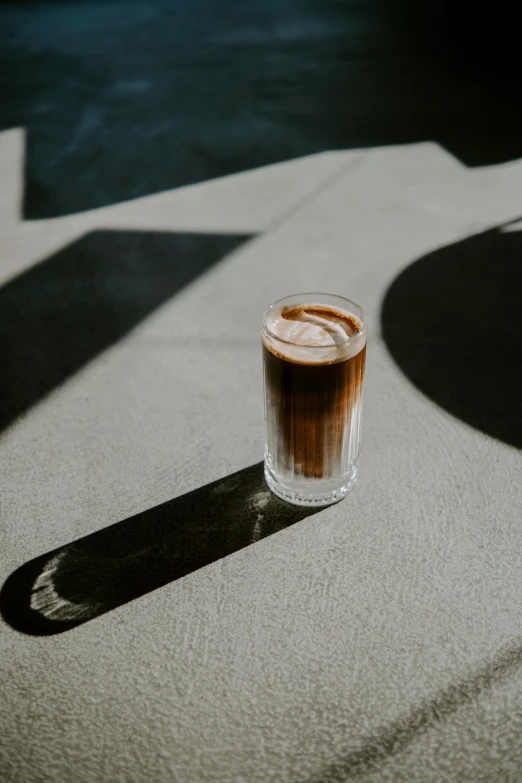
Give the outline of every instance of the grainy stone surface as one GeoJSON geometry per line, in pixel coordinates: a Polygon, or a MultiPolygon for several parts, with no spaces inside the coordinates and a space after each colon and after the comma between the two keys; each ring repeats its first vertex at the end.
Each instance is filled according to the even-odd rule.
{"type": "MultiPolygon", "coordinates": [[[[1,582],[27,561],[260,461],[263,444],[259,325],[262,308],[288,291],[325,289],[345,294],[366,306],[370,320],[361,483],[346,500],[256,542],[254,522],[267,522],[266,497],[261,489],[250,499],[244,525],[253,527],[251,545],[61,633],[38,637],[0,624],[2,698],[0,708],[0,770],[6,783],[129,781],[326,783],[330,781],[518,781],[522,767],[521,525],[521,452],[470,427],[431,402],[404,377],[384,347],[379,324],[381,300],[395,277],[416,258],[493,224],[517,217],[522,194],[521,163],[470,171],[433,143],[346,153],[333,180],[329,156],[290,165],[295,208],[282,204],[281,216],[149,315],[128,334],[73,373],[2,432],[0,443],[2,471],[0,573],[1,582]],[[315,170],[317,190],[311,193],[311,170],[315,170]]],[[[16,224],[8,207],[3,224],[6,281],[86,231],[112,228],[105,210],[78,218],[16,224]]],[[[236,202],[261,175],[277,200],[280,171],[265,170],[191,192],[184,206],[186,217],[212,229],[212,196],[222,186],[236,202]]],[[[128,206],[142,217],[143,230],[153,223],[155,206],[145,198],[128,206]]],[[[74,611],[74,601],[60,597],[60,582],[43,611],[74,611]]],[[[180,499],[178,513],[197,528],[194,501],[180,499]]],[[[245,196],[244,232],[252,233],[257,204],[249,215],[245,196]]],[[[183,195],[165,194],[162,231],[170,197],[179,204],[183,195]]],[[[220,499],[214,522],[228,510],[220,499]]],[[[61,305],[47,292],[47,308],[61,305]]],[[[132,560],[125,573],[133,579],[132,560]]]]}
{"type": "MultiPolygon", "coordinates": [[[[443,388],[449,368],[437,339],[436,295],[463,290],[476,247],[481,269],[471,287],[477,299],[506,304],[512,316],[501,321],[516,355],[520,302],[518,254],[522,196],[522,138],[513,72],[519,55],[506,1],[480,15],[469,2],[426,4],[380,0],[263,0],[81,2],[7,2],[0,7],[0,421],[0,780],[4,783],[397,783],[518,783],[522,778],[521,454],[517,370],[499,375],[498,398],[491,371],[480,396],[462,382],[470,355],[463,355],[456,388],[443,388]],[[349,296],[366,307],[370,323],[361,482],[343,503],[313,514],[286,507],[269,494],[262,480],[263,427],[259,329],[261,313],[272,300],[300,290],[324,290],[349,296]],[[432,340],[426,351],[403,337],[405,327],[432,340]],[[423,290],[423,269],[434,270],[437,286],[423,290]],[[479,232],[498,226],[487,248],[479,232]],[[419,283],[426,309],[414,301],[419,283]]],[[[458,326],[478,323],[468,300],[458,326]]]]}

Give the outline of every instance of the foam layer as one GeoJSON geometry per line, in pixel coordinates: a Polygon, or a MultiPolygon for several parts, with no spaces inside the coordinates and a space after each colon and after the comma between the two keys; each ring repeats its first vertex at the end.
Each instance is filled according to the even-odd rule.
{"type": "Polygon", "coordinates": [[[276,308],[269,313],[266,319],[266,327],[263,331],[263,341],[266,348],[276,355],[293,362],[307,364],[330,364],[351,358],[360,352],[366,343],[366,334],[358,317],[344,308],[312,302],[286,307],[276,308]]]}

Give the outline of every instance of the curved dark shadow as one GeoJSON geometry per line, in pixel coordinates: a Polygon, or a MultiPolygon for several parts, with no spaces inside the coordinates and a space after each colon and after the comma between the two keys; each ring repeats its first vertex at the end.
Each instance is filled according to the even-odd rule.
{"type": "Polygon", "coordinates": [[[99,354],[122,338],[165,302],[250,237],[246,236],[104,230],[91,232],[20,274],[0,289],[0,431],[99,354]]]}
{"type": "Polygon", "coordinates": [[[506,224],[443,247],[419,259],[404,270],[395,280],[386,293],[381,312],[383,338],[392,356],[406,376],[425,394],[453,415],[485,433],[522,449],[522,232],[506,224]]]}
{"type": "Polygon", "coordinates": [[[94,618],[277,532],[318,511],[286,504],[268,491],[263,474],[263,464],[259,463],[49,552],[24,564],[7,579],[0,594],[0,608],[4,619],[16,630],[33,635],[47,635],[60,633],[94,618]]]}

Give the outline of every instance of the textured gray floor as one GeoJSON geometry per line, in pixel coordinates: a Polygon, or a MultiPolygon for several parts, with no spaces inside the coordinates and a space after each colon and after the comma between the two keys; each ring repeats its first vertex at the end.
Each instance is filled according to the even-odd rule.
{"type": "Polygon", "coordinates": [[[178,783],[501,782],[522,780],[521,485],[520,361],[522,167],[505,103],[495,128],[479,124],[471,108],[483,87],[443,81],[434,93],[424,89],[440,68],[424,55],[418,63],[381,3],[276,4],[220,18],[228,40],[203,49],[215,66],[204,84],[192,42],[216,36],[219,4],[201,3],[199,16],[189,14],[187,4],[6,4],[2,57],[20,70],[5,105],[7,131],[0,133],[0,779],[9,783],[97,783],[103,781],[178,783]],[[370,323],[361,482],[343,503],[308,516],[271,498],[262,481],[263,422],[259,327],[262,310],[276,298],[303,289],[342,293],[365,305],[370,323]],[[182,89],[183,134],[161,125],[160,108],[171,106],[162,89],[188,61],[204,95],[216,92],[214,105],[182,89]],[[259,85],[246,114],[227,124],[220,112],[234,83],[234,112],[245,85],[259,85]],[[312,51],[324,55],[306,99],[294,89],[297,70],[313,71],[312,51]],[[340,77],[334,90],[359,96],[355,105],[326,90],[332,67],[340,77]],[[384,83],[398,86],[388,99],[402,111],[378,111],[384,83]],[[432,129],[456,129],[465,143],[459,151],[432,129]],[[334,54],[347,37],[363,59],[334,54]],[[236,83],[227,77],[228,64],[250,63],[236,83]],[[142,123],[136,147],[131,142],[134,110],[142,123]],[[268,133],[260,99],[276,118],[268,133]],[[403,54],[382,60],[392,41],[403,54]],[[302,152],[362,145],[298,158],[302,152]],[[338,19],[343,5],[350,9],[345,26],[338,19]],[[175,27],[179,46],[169,45],[175,27]]]}
{"type": "MultiPolygon", "coordinates": [[[[518,781],[521,767],[521,701],[520,450],[452,416],[409,382],[386,349],[380,325],[381,302],[403,272],[436,249],[451,248],[482,229],[517,217],[522,194],[521,163],[470,171],[436,145],[426,144],[319,156],[58,221],[17,222],[6,189],[2,222],[4,293],[63,254],[72,261],[70,283],[87,280],[91,266],[80,269],[75,248],[131,223],[138,238],[155,231],[214,231],[216,215],[233,235],[255,234],[103,351],[70,371],[64,381],[10,424],[1,436],[2,494],[2,683],[0,766],[8,782],[120,780],[147,781],[518,781]],[[260,311],[282,291],[319,288],[344,292],[367,306],[370,324],[361,482],[343,503],[305,518],[282,507],[264,489],[258,468],[263,442],[259,328],[260,311]]],[[[121,294],[108,283],[123,270],[117,254],[106,259],[107,277],[97,268],[93,293],[121,308],[121,294]]],[[[0,137],[0,165],[16,199],[16,151],[22,151],[19,133],[0,137]]],[[[50,289],[44,298],[49,314],[75,308],[69,292],[50,289]]],[[[150,263],[151,285],[163,270],[150,263]]],[[[483,423],[495,422],[490,409],[483,410],[483,423]]]]}
{"type": "Polygon", "coordinates": [[[138,0],[34,2],[26,1],[0,4],[0,128],[28,128],[24,213],[29,219],[62,215],[325,150],[436,140],[471,167],[522,156],[522,127],[516,100],[517,78],[508,78],[513,65],[497,71],[498,60],[516,44],[508,37],[517,24],[505,0],[480,13],[466,0],[450,3],[444,14],[444,3],[416,3],[411,0],[184,0],[138,0]],[[457,24],[458,8],[465,17],[457,24]]]}

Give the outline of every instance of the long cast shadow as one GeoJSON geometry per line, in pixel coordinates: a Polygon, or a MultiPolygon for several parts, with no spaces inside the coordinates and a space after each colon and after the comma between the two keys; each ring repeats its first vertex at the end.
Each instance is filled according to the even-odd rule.
{"type": "Polygon", "coordinates": [[[239,236],[165,233],[102,230],[90,233],[24,272],[0,289],[0,430],[100,353],[115,343],[172,296],[250,237],[239,236]]]}
{"type": "Polygon", "coordinates": [[[296,507],[279,500],[267,488],[263,474],[263,464],[259,463],[96,532],[27,562],[9,576],[0,593],[0,608],[3,617],[15,630],[34,635],[48,635],[62,632],[94,618],[277,532],[314,513],[318,510],[296,507]]]}
{"type": "Polygon", "coordinates": [[[484,692],[491,688],[494,684],[502,682],[522,667],[522,649],[518,647],[501,653],[472,676],[465,678],[454,684],[397,721],[377,732],[359,748],[355,749],[323,770],[319,776],[309,779],[306,783],[344,783],[368,775],[384,766],[387,762],[405,750],[428,731],[447,720],[461,708],[474,701],[484,692]]]}
{"type": "Polygon", "coordinates": [[[506,224],[470,237],[432,252],[411,264],[395,279],[385,295],[381,315],[383,337],[392,356],[405,375],[424,393],[452,414],[478,429],[513,446],[522,448],[522,407],[520,400],[522,385],[522,232],[506,224]]]}

